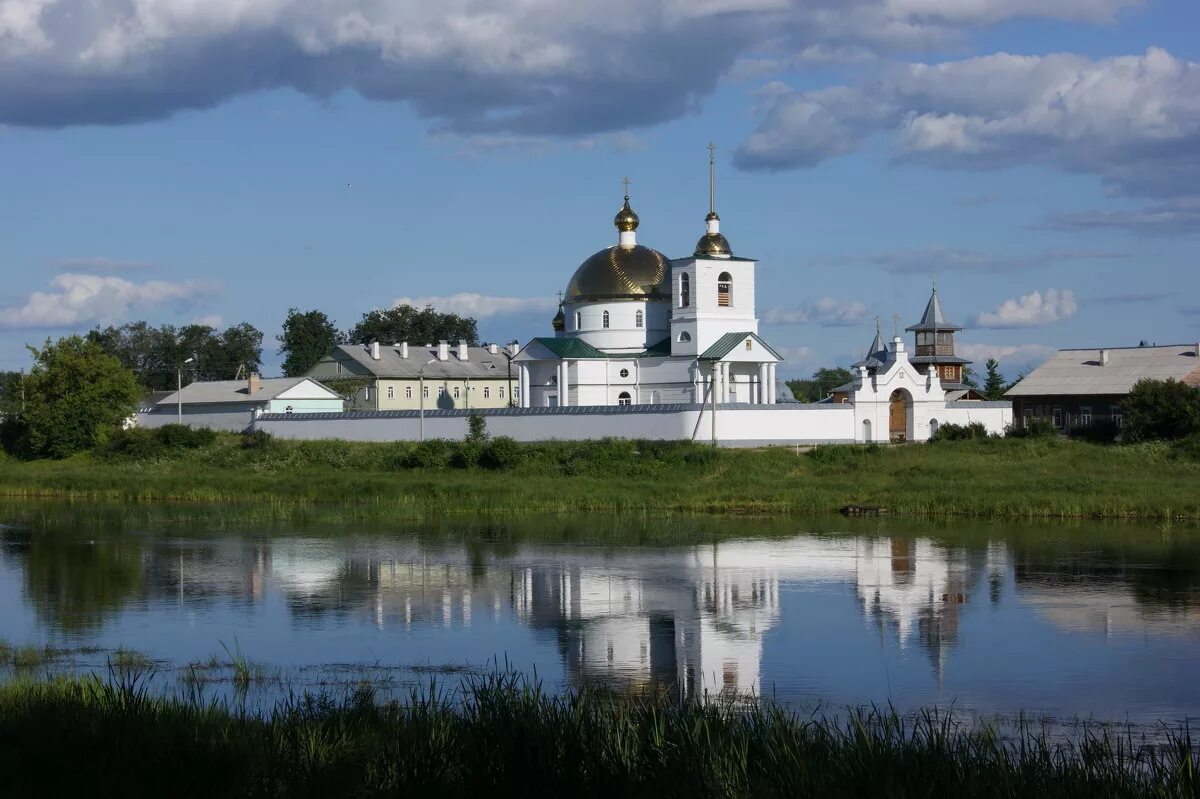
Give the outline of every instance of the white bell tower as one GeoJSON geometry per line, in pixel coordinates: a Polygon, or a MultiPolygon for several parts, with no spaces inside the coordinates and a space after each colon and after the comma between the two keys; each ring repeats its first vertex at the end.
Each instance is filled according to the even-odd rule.
{"type": "Polygon", "coordinates": [[[692,257],[673,260],[671,264],[671,336],[673,356],[696,356],[702,354],[715,342],[727,333],[759,332],[755,304],[755,260],[735,257],[726,238],[720,232],[720,219],[715,210],[715,144],[709,144],[709,175],[710,210],[706,217],[706,233],[699,239],[692,257]]]}

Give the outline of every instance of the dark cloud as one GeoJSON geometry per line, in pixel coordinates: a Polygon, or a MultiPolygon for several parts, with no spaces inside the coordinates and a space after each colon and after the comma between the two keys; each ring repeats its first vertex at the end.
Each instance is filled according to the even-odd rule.
{"type": "MultiPolygon", "coordinates": [[[[1200,195],[1193,197],[1181,197],[1165,202],[1128,210],[1096,210],[1055,214],[1036,227],[1061,231],[1119,230],[1145,236],[1169,236],[1192,235],[1200,231],[1200,195]]],[[[1197,184],[1192,183],[1190,188],[1195,189],[1197,184]]]]}

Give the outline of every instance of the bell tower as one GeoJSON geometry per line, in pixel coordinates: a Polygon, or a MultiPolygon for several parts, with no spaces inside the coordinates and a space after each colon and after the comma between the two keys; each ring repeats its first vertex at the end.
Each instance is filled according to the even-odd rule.
{"type": "Polygon", "coordinates": [[[671,352],[673,356],[697,356],[727,333],[758,333],[758,320],[755,313],[755,260],[734,256],[729,242],[720,231],[720,218],[715,209],[715,144],[709,144],[709,211],[705,218],[705,232],[698,241],[692,256],[674,260],[671,269],[671,352]]]}
{"type": "Polygon", "coordinates": [[[949,320],[943,311],[935,284],[923,315],[919,322],[905,329],[915,334],[915,350],[910,362],[924,369],[933,364],[944,387],[953,388],[962,385],[963,369],[972,362],[956,355],[955,334],[964,329],[949,320]]]}

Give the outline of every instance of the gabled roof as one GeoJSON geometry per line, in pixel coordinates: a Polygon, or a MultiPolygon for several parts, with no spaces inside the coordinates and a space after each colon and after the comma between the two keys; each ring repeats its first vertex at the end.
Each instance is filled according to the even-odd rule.
{"type": "MultiPolygon", "coordinates": [[[[478,378],[506,379],[508,358],[502,347],[493,355],[487,347],[468,347],[467,360],[458,359],[458,345],[450,344],[447,361],[437,360],[438,346],[409,345],[409,358],[402,358],[399,349],[393,345],[380,344],[380,360],[372,359],[369,345],[337,345],[328,357],[335,361],[353,361],[368,374],[377,378],[404,379],[417,379],[421,374],[428,379],[451,379],[478,378]],[[431,360],[435,361],[425,366],[431,360]]],[[[317,375],[321,379],[335,380],[338,376],[327,374],[323,367],[328,361],[324,358],[308,373],[317,375]]],[[[340,375],[340,377],[352,377],[355,375],[340,375]]]]}
{"type": "Polygon", "coordinates": [[[918,323],[906,328],[909,332],[939,331],[952,332],[964,329],[950,321],[943,311],[935,288],[932,293],[922,317],[918,323]]]}
{"type": "Polygon", "coordinates": [[[702,360],[721,360],[731,352],[747,338],[752,338],[774,357],[783,362],[784,358],[757,335],[749,331],[744,332],[734,332],[728,333],[719,338],[703,353],[698,357],[702,360]]]}
{"type": "Polygon", "coordinates": [[[1005,396],[1094,395],[1125,395],[1139,379],[1176,380],[1200,387],[1200,344],[1123,348],[1061,350],[1006,392],[1005,396]],[[1107,353],[1108,362],[1102,365],[1101,351],[1107,353]]]}
{"type": "Polygon", "coordinates": [[[248,380],[205,381],[197,381],[183,387],[182,392],[173,392],[159,401],[157,405],[175,405],[180,402],[184,405],[195,404],[222,404],[267,402],[278,397],[287,391],[307,381],[327,393],[330,399],[340,399],[340,397],[317,381],[306,377],[292,377],[290,378],[267,378],[261,380],[261,388],[252,394],[249,391],[248,380]]]}

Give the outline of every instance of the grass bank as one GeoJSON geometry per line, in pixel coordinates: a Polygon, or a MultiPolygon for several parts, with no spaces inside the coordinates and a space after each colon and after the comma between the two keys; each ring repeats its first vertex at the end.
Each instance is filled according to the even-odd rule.
{"type": "Polygon", "coordinates": [[[634,513],[823,514],[847,505],[882,506],[894,515],[922,517],[953,516],[1014,519],[1135,518],[1152,521],[1200,521],[1200,496],[1193,490],[1200,475],[1200,459],[1164,444],[1105,446],[1061,439],[1002,439],[888,447],[821,446],[804,453],[784,447],[761,450],[717,450],[689,443],[612,440],[518,445],[507,441],[497,456],[485,445],[450,442],[405,443],[297,442],[221,435],[193,447],[152,446],[100,451],[61,461],[0,460],[0,495],[117,502],[168,501],[245,504],[246,512],[273,519],[296,519],[324,507],[350,518],[439,518],[451,515],[492,515],[554,513],[634,513]]]}
{"type": "Polygon", "coordinates": [[[1186,732],[1170,734],[1152,746],[1101,728],[1074,742],[1057,741],[1029,728],[1002,736],[991,728],[959,727],[950,718],[931,715],[906,720],[888,712],[860,712],[842,720],[799,718],[782,709],[679,705],[653,698],[619,700],[589,692],[553,696],[514,676],[476,678],[452,692],[416,691],[405,702],[379,704],[365,687],[342,699],[307,696],[280,705],[265,717],[231,712],[226,706],[152,695],[136,674],[110,681],[86,677],[0,685],[0,772],[13,795],[228,796],[388,796],[409,792],[421,796],[928,796],[999,797],[1194,796],[1200,788],[1197,758],[1186,732]]]}

